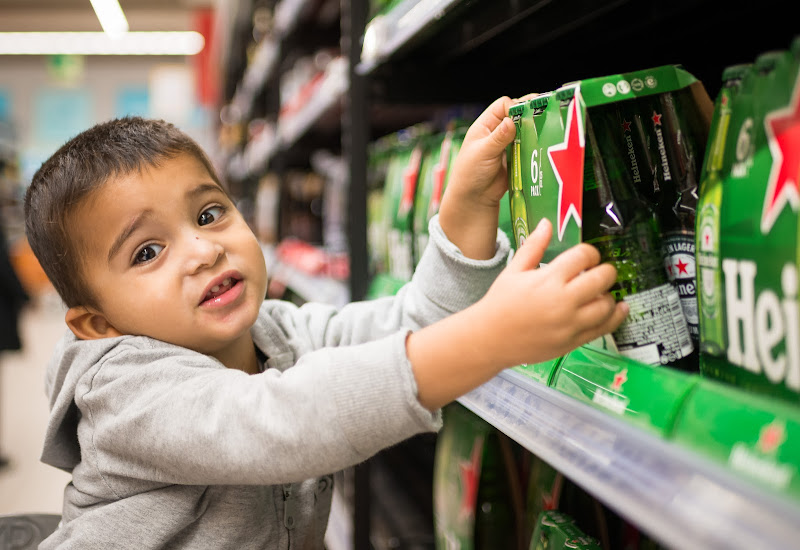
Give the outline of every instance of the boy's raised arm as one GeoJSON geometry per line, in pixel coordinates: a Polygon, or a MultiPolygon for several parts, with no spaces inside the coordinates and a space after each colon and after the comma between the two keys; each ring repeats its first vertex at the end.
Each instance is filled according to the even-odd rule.
{"type": "Polygon", "coordinates": [[[507,117],[508,109],[516,102],[508,97],[501,97],[492,103],[469,128],[454,164],[452,173],[444,194],[439,212],[439,219],[442,229],[449,240],[459,248],[466,257],[480,260],[492,258],[495,253],[495,248],[500,202],[507,189],[507,174],[505,165],[506,147],[513,141],[515,134],[514,123],[507,117]]]}
{"type": "MultiPolygon", "coordinates": [[[[601,256],[593,246],[582,244],[567,250],[542,269],[539,264],[552,235],[552,228],[547,220],[543,220],[480,301],[464,310],[409,335],[405,346],[418,386],[418,397],[421,404],[431,410],[439,408],[488,380],[505,368],[552,359],[615,329],[629,312],[625,303],[616,304],[609,292],[616,278],[616,269],[610,264],[598,265],[601,256]]],[[[446,236],[466,257],[478,260],[493,258],[495,252],[500,202],[507,189],[506,148],[514,139],[515,127],[507,115],[509,108],[518,101],[503,96],[489,106],[469,128],[456,160],[439,212],[439,222],[446,236]]]]}

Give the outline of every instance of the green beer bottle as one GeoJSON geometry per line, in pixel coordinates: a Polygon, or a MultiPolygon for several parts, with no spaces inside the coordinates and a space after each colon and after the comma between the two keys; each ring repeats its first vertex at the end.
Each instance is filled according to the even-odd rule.
{"type": "MultiPolygon", "coordinates": [[[[707,129],[690,88],[685,87],[672,91],[666,91],[618,103],[620,121],[627,150],[628,166],[636,189],[655,209],[661,231],[660,235],[664,265],[668,278],[678,291],[694,348],[699,348],[699,322],[696,296],[695,241],[696,212],[699,180],[707,137],[707,129]]],[[[696,352],[691,360],[697,362],[696,352]]]]}
{"type": "Polygon", "coordinates": [[[619,122],[614,104],[589,109],[587,115],[584,175],[583,212],[583,240],[597,247],[603,260],[615,265],[619,276],[611,291],[617,300],[625,300],[630,306],[630,315],[613,334],[619,353],[645,363],[665,365],[688,371],[696,370],[696,364],[686,359],[694,350],[680,302],[678,292],[668,280],[662,265],[658,222],[651,206],[637,194],[624,161],[625,155],[615,134],[619,122]]]}
{"type": "MultiPolygon", "coordinates": [[[[669,279],[678,290],[687,324],[695,349],[699,348],[699,320],[696,293],[696,263],[695,234],[698,191],[705,145],[707,141],[707,129],[699,122],[702,118],[690,91],[686,88],[659,95],[662,109],[662,133],[670,165],[670,179],[661,183],[665,193],[664,207],[660,209],[660,222],[662,226],[662,245],[665,268],[669,279]]],[[[657,124],[653,122],[654,133],[658,133],[657,124]]],[[[697,352],[692,359],[697,364],[697,352]]]]}
{"type": "Polygon", "coordinates": [[[727,141],[730,136],[730,123],[733,103],[744,76],[750,70],[751,64],[740,64],[727,67],[723,72],[721,89],[717,97],[703,168],[697,209],[698,215],[696,226],[697,275],[701,363],[701,370],[704,369],[704,354],[719,356],[723,355],[726,349],[724,312],[722,300],[724,295],[719,250],[720,226],[720,211],[722,203],[722,172],[727,141]]]}
{"type": "Polygon", "coordinates": [[[474,543],[474,550],[514,549],[518,547],[516,515],[511,494],[511,475],[503,459],[498,431],[493,429],[487,437],[484,448],[475,514],[474,543]]]}
{"type": "Polygon", "coordinates": [[[510,207],[514,236],[517,248],[523,244],[529,235],[526,200],[523,191],[521,160],[521,136],[522,132],[521,121],[525,106],[523,103],[510,107],[509,113],[515,125],[516,132],[511,152],[512,163],[510,174],[511,183],[510,188],[510,207]]]}

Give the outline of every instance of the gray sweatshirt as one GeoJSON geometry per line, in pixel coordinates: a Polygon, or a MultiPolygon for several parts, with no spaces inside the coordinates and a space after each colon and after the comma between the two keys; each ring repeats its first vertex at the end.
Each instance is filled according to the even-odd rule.
{"type": "Polygon", "coordinates": [[[333,479],[331,473],[359,463],[381,450],[415,434],[440,429],[441,417],[419,405],[416,385],[405,350],[406,334],[472,304],[484,294],[506,262],[510,244],[501,231],[494,259],[477,262],[466,258],[445,237],[435,217],[430,226],[431,240],[412,280],[393,297],[349,304],[341,309],[319,304],[293,305],[285,301],[265,300],[252,333],[254,343],[268,358],[263,372],[253,375],[225,367],[212,357],[139,335],[81,342],[68,332],[59,343],[47,370],[46,387],[51,409],[41,461],[72,473],[72,480],[65,489],[62,526],[39,546],[43,550],[56,548],[95,549],[321,549],[331,503],[333,479]]]}

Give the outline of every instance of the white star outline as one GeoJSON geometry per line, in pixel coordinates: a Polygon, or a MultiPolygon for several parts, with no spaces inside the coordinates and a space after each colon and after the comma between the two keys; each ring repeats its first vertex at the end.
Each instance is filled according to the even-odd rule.
{"type": "MultiPolygon", "coordinates": [[[[563,143],[548,147],[548,155],[550,162],[552,168],[559,185],[557,217],[560,216],[563,192],[563,181],[556,165],[553,160],[552,151],[562,151],[568,149],[571,124],[573,116],[577,116],[579,144],[581,149],[585,149],[585,142],[583,120],[579,113],[576,115],[572,114],[579,111],[579,106],[581,101],[580,84],[575,89],[574,95],[569,105],[565,125],[565,135],[563,143]]],[[[571,204],[567,211],[562,223],[558,224],[558,240],[562,241],[569,218],[573,217],[578,227],[582,228],[582,222],[580,213],[576,209],[574,204],[571,204]]]]}
{"type": "Polygon", "coordinates": [[[765,196],[760,227],[762,234],[767,235],[787,203],[796,211],[800,205],[800,197],[797,191],[797,181],[794,186],[785,185],[776,199],[773,208],[769,207],[770,198],[773,194],[777,185],[777,179],[783,163],[783,155],[776,141],[771,122],[775,118],[786,118],[800,108],[800,74],[799,72],[789,103],[783,108],[770,112],[765,116],[764,125],[768,140],[768,144],[773,160],[768,179],[768,184],[765,196]]]}

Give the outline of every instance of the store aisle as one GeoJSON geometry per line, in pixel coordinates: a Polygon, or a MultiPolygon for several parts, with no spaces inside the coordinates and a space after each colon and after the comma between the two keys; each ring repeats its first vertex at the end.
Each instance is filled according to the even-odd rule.
{"type": "Polygon", "coordinates": [[[23,311],[20,321],[20,332],[24,349],[16,352],[6,352],[0,355],[0,455],[9,460],[9,465],[0,470],[0,514],[28,512],[49,513],[60,513],[63,489],[70,478],[68,474],[40,462],[39,457],[48,414],[48,402],[44,392],[44,370],[54,345],[64,330],[64,310],[58,297],[53,294],[39,297],[23,311]]]}

